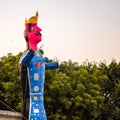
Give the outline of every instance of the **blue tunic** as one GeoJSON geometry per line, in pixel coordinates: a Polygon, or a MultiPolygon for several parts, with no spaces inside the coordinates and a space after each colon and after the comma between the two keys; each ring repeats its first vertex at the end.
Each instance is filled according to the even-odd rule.
{"type": "Polygon", "coordinates": [[[30,99],[29,116],[29,120],[47,120],[44,104],[44,87],[45,73],[45,69],[51,69],[58,68],[58,63],[56,62],[46,62],[43,56],[39,51],[40,50],[34,51],[34,55],[31,51],[28,50],[23,56],[21,60],[21,64],[26,65],[27,67],[28,72],[29,88],[30,99]]]}

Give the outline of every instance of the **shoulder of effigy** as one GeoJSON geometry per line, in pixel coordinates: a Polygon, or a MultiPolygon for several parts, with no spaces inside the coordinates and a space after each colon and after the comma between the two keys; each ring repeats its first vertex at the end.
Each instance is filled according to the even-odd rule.
{"type": "Polygon", "coordinates": [[[45,59],[41,52],[38,50],[36,50],[34,54],[34,58],[32,59],[36,60],[40,60],[45,61],[45,59]]]}

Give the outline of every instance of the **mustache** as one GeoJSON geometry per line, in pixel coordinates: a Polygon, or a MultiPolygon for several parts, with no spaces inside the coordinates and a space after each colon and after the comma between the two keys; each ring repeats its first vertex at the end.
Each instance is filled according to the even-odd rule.
{"type": "Polygon", "coordinates": [[[37,36],[41,36],[43,35],[39,32],[35,33],[37,36]]]}

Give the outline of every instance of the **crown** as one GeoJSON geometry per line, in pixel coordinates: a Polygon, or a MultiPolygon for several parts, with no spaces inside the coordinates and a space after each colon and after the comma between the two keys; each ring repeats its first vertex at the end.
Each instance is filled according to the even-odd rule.
{"type": "Polygon", "coordinates": [[[27,21],[27,19],[26,17],[25,24],[36,23],[38,22],[38,19],[39,15],[37,10],[35,16],[30,17],[27,21]]]}

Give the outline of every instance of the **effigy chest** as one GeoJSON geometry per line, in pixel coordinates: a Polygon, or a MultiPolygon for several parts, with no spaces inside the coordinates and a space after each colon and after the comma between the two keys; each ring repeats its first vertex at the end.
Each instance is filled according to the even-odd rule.
{"type": "Polygon", "coordinates": [[[28,76],[29,82],[30,94],[29,92],[30,96],[30,105],[29,116],[29,120],[47,120],[46,114],[44,106],[44,101],[43,97],[44,93],[44,82],[45,76],[44,78],[45,74],[45,62],[44,58],[40,52],[39,51],[35,51],[35,54],[31,61],[29,62],[28,67],[28,76]]]}

